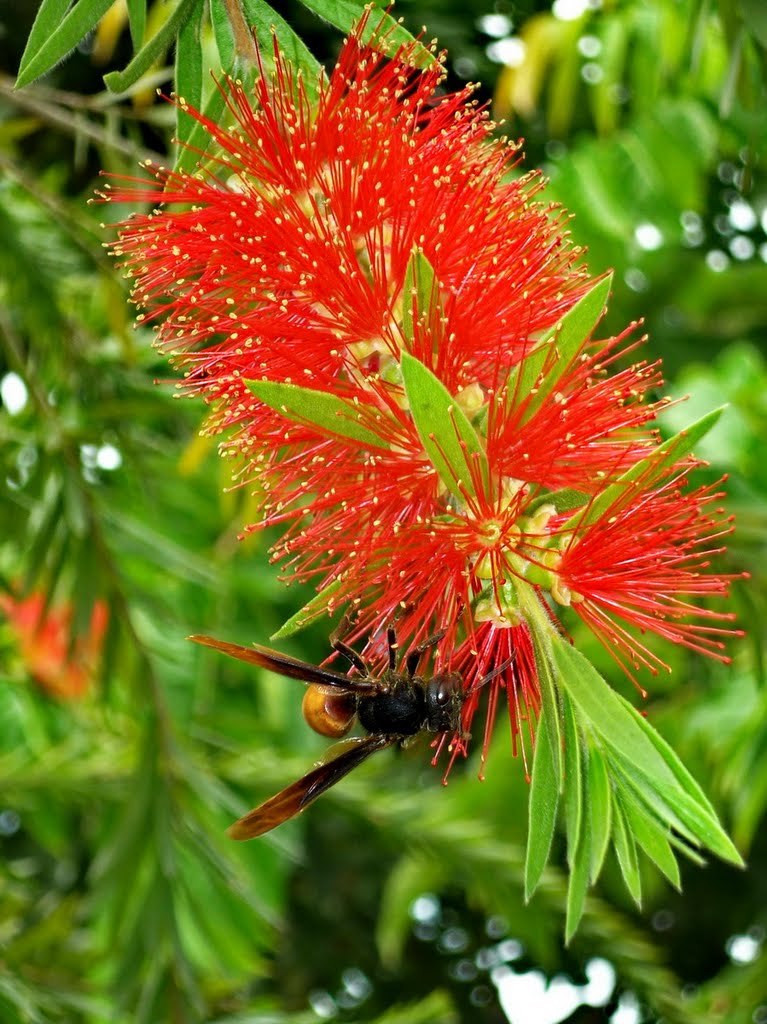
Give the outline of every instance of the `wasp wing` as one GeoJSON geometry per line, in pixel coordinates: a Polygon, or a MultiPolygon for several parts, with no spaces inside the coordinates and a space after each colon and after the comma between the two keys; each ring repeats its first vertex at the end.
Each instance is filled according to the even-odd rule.
{"type": "Polygon", "coordinates": [[[311,664],[256,644],[248,647],[202,635],[194,635],[187,638],[195,642],[218,650],[232,657],[270,670],[278,674],[306,682],[338,687],[357,693],[376,693],[381,687],[376,681],[349,677],[345,674],[311,664]]]}
{"type": "Polygon", "coordinates": [[[399,737],[389,734],[378,734],[346,740],[329,749],[330,757],[301,778],[238,820],[227,830],[227,834],[234,840],[246,840],[262,835],[298,814],[321,795],[367,759],[371,754],[395,743],[399,737]]]}

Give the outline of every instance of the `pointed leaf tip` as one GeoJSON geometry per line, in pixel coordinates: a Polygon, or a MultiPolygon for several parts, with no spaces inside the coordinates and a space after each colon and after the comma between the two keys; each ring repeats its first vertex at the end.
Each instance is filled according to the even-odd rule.
{"type": "Polygon", "coordinates": [[[539,728],[536,739],[531,786],[528,801],[528,814],[529,822],[525,864],[525,902],[529,902],[539,882],[548,860],[556,819],[559,796],[559,782],[550,743],[550,732],[545,728],[539,728]]]}
{"type": "MultiPolygon", "coordinates": [[[[361,408],[335,394],[303,387],[290,383],[251,379],[245,381],[248,388],[260,401],[293,422],[316,427],[320,432],[346,438],[369,448],[388,449],[388,442],[367,424],[374,415],[384,421],[386,414],[370,407],[361,408]],[[366,412],[370,413],[370,417],[362,418],[366,412]]],[[[386,428],[396,431],[398,425],[392,421],[391,425],[386,428]]]]}
{"type": "Polygon", "coordinates": [[[466,493],[477,499],[477,485],[486,486],[489,478],[487,459],[481,439],[453,396],[431,370],[413,356],[403,351],[401,355],[401,370],[411,415],[426,453],[448,492],[454,495],[466,493]],[[471,463],[476,459],[476,469],[471,463]]]}

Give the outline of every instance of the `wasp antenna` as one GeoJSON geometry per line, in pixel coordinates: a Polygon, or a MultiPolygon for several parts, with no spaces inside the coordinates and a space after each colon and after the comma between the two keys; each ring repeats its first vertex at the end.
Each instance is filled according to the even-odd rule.
{"type": "Polygon", "coordinates": [[[502,674],[512,665],[516,657],[516,652],[512,652],[511,656],[484,676],[467,691],[467,696],[471,695],[502,674]]]}

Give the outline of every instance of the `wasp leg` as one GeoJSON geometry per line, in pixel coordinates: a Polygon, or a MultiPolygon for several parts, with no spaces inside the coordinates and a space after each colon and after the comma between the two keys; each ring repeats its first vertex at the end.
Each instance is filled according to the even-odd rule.
{"type": "Polygon", "coordinates": [[[350,617],[345,614],[341,620],[338,626],[330,636],[330,643],[333,650],[345,657],[350,663],[355,668],[366,678],[370,678],[370,671],[364,659],[350,646],[344,642],[341,638],[344,634],[348,633],[352,625],[350,617]]]}
{"type": "Polygon", "coordinates": [[[407,655],[406,662],[406,669],[408,676],[412,677],[416,672],[422,656],[431,647],[437,644],[445,636],[445,630],[442,630],[423,641],[413,650],[407,655]]]}

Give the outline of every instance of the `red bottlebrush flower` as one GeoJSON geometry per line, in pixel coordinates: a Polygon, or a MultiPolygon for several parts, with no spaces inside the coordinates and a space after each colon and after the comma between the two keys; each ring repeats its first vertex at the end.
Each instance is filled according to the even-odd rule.
{"type": "Polygon", "coordinates": [[[262,72],[253,99],[232,79],[221,85],[232,127],[217,125],[191,109],[218,148],[211,168],[191,174],[148,166],[153,179],[118,184],[101,198],[156,207],[123,223],[114,250],[134,283],[134,299],[186,377],[185,387],[214,405],[208,431],[230,431],[224,450],[241,461],[240,480],[263,494],[263,524],[282,523],[287,530],[275,553],[294,578],[314,581],[328,608],[351,606],[358,612],[356,636],[372,632],[374,656],[383,655],[381,632],[394,619],[403,646],[444,629],[437,662],[462,670],[469,694],[463,713],[467,732],[479,703],[477,684],[504,661],[508,668],[491,679],[486,748],[498,698],[506,690],[515,745],[525,719],[530,729],[541,704],[528,605],[571,606],[622,661],[654,663],[631,630],[650,630],[719,656],[711,622],[724,617],[688,604],[686,598],[727,592],[727,578],[707,572],[709,540],[727,530],[709,491],[681,491],[692,464],[681,441],[675,458],[650,425],[664,403],[645,400],[662,383],[659,365],[636,361],[611,374],[612,364],[636,347],[627,336],[592,340],[610,282],[589,282],[561,213],[536,201],[542,182],[535,174],[510,180],[519,146],[490,138],[494,125],[470,100],[470,90],[440,95],[441,64],[419,67],[420,43],[383,56],[385,39],[362,44],[360,30],[352,33],[315,106],[275,46],[275,73],[262,72]]]}
{"type": "Polygon", "coordinates": [[[102,649],[108,614],[103,601],[95,601],[88,631],[72,643],[72,608],[67,604],[46,608],[45,596],[36,591],[26,598],[18,599],[6,594],[0,595],[0,610],[6,617],[30,676],[52,696],[62,699],[74,699],[84,696],[92,679],[102,649]]]}

